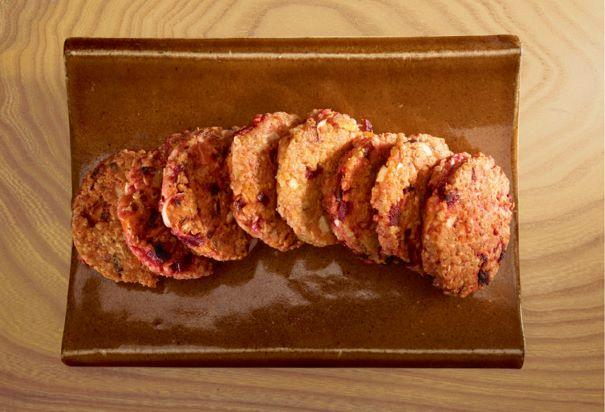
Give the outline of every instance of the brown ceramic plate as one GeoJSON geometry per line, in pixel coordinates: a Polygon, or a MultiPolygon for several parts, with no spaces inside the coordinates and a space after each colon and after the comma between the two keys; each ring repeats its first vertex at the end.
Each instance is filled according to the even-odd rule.
{"type": "MultiPolygon", "coordinates": [[[[444,296],[426,280],[397,266],[367,265],[341,247],[320,248],[307,247],[281,254],[259,244],[244,261],[218,265],[216,277],[192,281],[166,281],[157,290],[112,283],[79,262],[73,250],[62,352],[63,362],[72,365],[226,365],[485,367],[522,367],[524,342],[520,311],[517,215],[515,210],[511,242],[497,279],[487,289],[465,299],[444,296]]],[[[197,126],[246,124],[256,113],[282,110],[303,115],[314,108],[330,107],[359,118],[368,117],[378,131],[424,132],[445,137],[454,150],[481,151],[493,155],[512,181],[513,196],[517,199],[516,176],[519,44],[513,36],[481,37],[338,39],[244,39],[202,40],[68,39],[65,48],[71,139],[73,193],[77,190],[82,174],[101,157],[123,148],[153,148],[169,133],[197,126]]]]}

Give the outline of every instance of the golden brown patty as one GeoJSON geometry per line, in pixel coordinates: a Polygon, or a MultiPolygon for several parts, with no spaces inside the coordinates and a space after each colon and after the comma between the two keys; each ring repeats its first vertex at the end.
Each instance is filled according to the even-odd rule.
{"type": "MultiPolygon", "coordinates": [[[[162,174],[166,161],[165,150],[156,149],[147,153],[145,157],[136,159],[127,175],[127,183],[124,193],[119,197],[117,212],[123,229],[126,242],[133,253],[140,261],[144,265],[153,272],[165,276],[180,279],[191,279],[210,275],[212,271],[212,265],[209,259],[195,255],[171,233],[169,228],[164,225],[158,209],[158,205],[161,197],[162,174]]],[[[172,141],[172,135],[160,149],[165,149],[178,141],[172,141]]]]}
{"type": "Polygon", "coordinates": [[[380,252],[380,248],[373,218],[374,212],[370,203],[372,189],[379,169],[384,165],[397,138],[404,138],[403,134],[386,133],[382,134],[364,133],[364,136],[356,139],[353,146],[340,160],[336,173],[326,177],[324,181],[324,207],[330,218],[331,227],[338,240],[363,257],[378,263],[384,262],[384,257],[380,252]]]}
{"type": "Polygon", "coordinates": [[[278,155],[277,190],[278,211],[301,240],[316,246],[324,246],[335,244],[337,240],[330,228],[328,218],[322,207],[322,181],[324,176],[334,173],[339,159],[352,145],[352,140],[361,133],[356,121],[348,116],[326,109],[313,111],[304,123],[290,130],[289,138],[280,140],[278,155]]]}
{"type": "Polygon", "coordinates": [[[161,208],[163,220],[166,226],[170,227],[171,231],[196,254],[223,261],[228,260],[241,259],[247,255],[251,238],[236,224],[231,208],[233,200],[226,160],[233,135],[232,131],[215,127],[195,131],[190,139],[179,144],[169,156],[163,175],[161,208]]]}
{"type": "Polygon", "coordinates": [[[434,277],[434,285],[442,289],[448,294],[464,297],[486,286],[494,279],[510,238],[510,224],[513,206],[509,194],[509,181],[501,169],[495,163],[493,159],[480,153],[472,156],[466,153],[460,153],[440,161],[433,171],[427,189],[427,196],[423,211],[422,245],[422,262],[425,272],[434,277]]]}
{"type": "Polygon", "coordinates": [[[126,181],[126,173],[132,166],[134,162],[145,156],[145,151],[137,151],[124,150],[105,159],[84,177],[80,190],[73,202],[72,209],[72,231],[74,244],[82,260],[107,278],[117,282],[139,283],[149,287],[155,287],[158,279],[155,275],[142,265],[129,249],[123,237],[122,228],[117,215],[117,207],[118,197],[122,194],[126,181]]]}
{"type": "Polygon", "coordinates": [[[450,155],[450,150],[443,139],[428,135],[420,134],[407,139],[400,138],[393,148],[387,161],[378,174],[372,193],[371,203],[376,212],[375,217],[377,225],[376,229],[383,254],[398,257],[419,271],[420,235],[421,225],[420,214],[420,204],[424,195],[425,185],[431,169],[439,160],[450,155]]]}
{"type": "Polygon", "coordinates": [[[300,122],[298,116],[280,112],[257,115],[249,126],[243,128],[235,134],[228,161],[230,173],[230,182],[234,197],[232,210],[235,218],[240,227],[253,237],[260,239],[268,245],[281,251],[285,251],[298,247],[301,243],[293,231],[276,211],[277,199],[276,185],[277,159],[277,148],[280,139],[288,134],[290,128],[300,122]]]}

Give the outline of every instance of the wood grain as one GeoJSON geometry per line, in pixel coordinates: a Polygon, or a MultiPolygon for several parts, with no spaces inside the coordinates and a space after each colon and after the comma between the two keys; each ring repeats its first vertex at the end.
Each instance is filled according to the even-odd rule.
{"type": "Polygon", "coordinates": [[[170,408],[255,410],[312,409],[419,409],[425,407],[461,409],[603,409],[603,2],[500,1],[480,2],[465,0],[429,2],[343,1],[337,2],[268,0],[251,2],[66,1],[0,1],[0,220],[3,232],[0,238],[0,300],[5,308],[0,313],[0,409],[82,410],[87,409],[161,409],[170,408]],[[511,33],[520,36],[523,46],[521,83],[519,169],[522,294],[527,346],[526,362],[523,370],[294,369],[206,369],[68,368],[60,363],[59,355],[66,296],[70,246],[70,197],[69,136],[62,55],[63,40],[71,36],[134,37],[237,37],[469,35],[511,33]]]}

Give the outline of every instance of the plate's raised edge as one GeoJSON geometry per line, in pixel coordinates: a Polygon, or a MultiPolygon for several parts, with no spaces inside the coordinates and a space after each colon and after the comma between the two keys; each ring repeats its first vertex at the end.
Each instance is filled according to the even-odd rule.
{"type": "MultiPolygon", "coordinates": [[[[70,96],[69,66],[67,60],[68,59],[64,59],[64,73],[68,114],[68,122],[70,141],[70,175],[71,185],[70,208],[70,228],[71,230],[72,206],[73,202],[79,182],[75,181],[74,165],[73,152],[74,154],[73,124],[72,102],[70,96]]],[[[66,297],[66,307],[63,326],[61,349],[61,358],[63,362],[65,348],[67,344],[67,333],[71,319],[71,313],[70,308],[72,307],[74,295],[74,275],[77,264],[75,262],[77,258],[77,252],[72,238],[71,237],[70,263],[68,285],[66,297]]],[[[66,39],[65,44],[68,44],[66,39]]]]}
{"type": "Polygon", "coordinates": [[[493,35],[487,36],[410,37],[406,38],[384,37],[358,38],[260,38],[188,39],[146,39],[90,38],[67,38],[64,44],[64,56],[117,55],[138,56],[195,57],[201,55],[211,55],[216,57],[243,58],[270,56],[286,56],[290,58],[370,58],[374,59],[387,58],[400,58],[420,56],[437,57],[451,56],[466,57],[492,55],[520,54],[520,43],[518,37],[511,35],[493,35]]]}
{"type": "Polygon", "coordinates": [[[521,368],[523,364],[523,351],[518,349],[437,350],[339,349],[301,349],[279,348],[237,349],[220,349],[188,348],[184,347],[173,350],[147,348],[138,348],[130,352],[124,348],[112,349],[99,349],[68,351],[62,351],[62,362],[69,366],[212,366],[247,367],[251,366],[280,367],[284,366],[295,367],[408,367],[439,368],[443,367],[458,368],[521,368]]]}
{"type": "Polygon", "coordinates": [[[526,345],[522,312],[522,297],[520,257],[520,246],[519,225],[520,227],[519,213],[520,205],[519,200],[518,189],[519,185],[518,180],[518,173],[519,121],[520,87],[521,55],[521,44],[518,38],[516,40],[519,53],[516,58],[517,69],[515,83],[515,96],[513,120],[513,135],[511,147],[511,160],[513,163],[511,167],[515,201],[518,206],[513,210],[515,223],[514,235],[516,240],[514,253],[515,259],[514,263],[516,272],[517,300],[517,312],[518,320],[521,330],[521,336],[522,344],[521,348],[522,354],[520,369],[524,362],[526,345]]]}

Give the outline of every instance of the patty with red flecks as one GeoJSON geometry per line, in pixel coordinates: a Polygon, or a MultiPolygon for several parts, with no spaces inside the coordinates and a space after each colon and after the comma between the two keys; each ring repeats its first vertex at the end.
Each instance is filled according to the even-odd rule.
{"type": "Polygon", "coordinates": [[[431,169],[440,159],[452,155],[444,139],[424,134],[412,136],[408,139],[402,138],[398,139],[392,150],[386,163],[378,173],[372,193],[371,203],[376,212],[375,216],[378,239],[384,255],[398,257],[415,270],[420,270],[420,241],[421,223],[420,210],[426,183],[431,169]]]}
{"type": "Polygon", "coordinates": [[[171,145],[178,143],[181,139],[173,139],[174,134],[168,138],[166,143],[158,149],[148,152],[146,156],[136,160],[127,175],[127,184],[124,192],[120,197],[118,201],[117,213],[124,232],[124,237],[130,249],[143,265],[153,272],[160,275],[180,279],[191,279],[207,276],[212,273],[212,263],[209,259],[195,255],[171,233],[170,229],[164,225],[158,208],[161,195],[162,175],[166,160],[166,154],[171,145]]]}
{"type": "Polygon", "coordinates": [[[177,146],[181,143],[187,141],[194,136],[194,134],[198,132],[199,129],[194,132],[188,131],[190,130],[185,130],[179,133],[174,133],[167,136],[163,143],[157,148],[160,152],[162,157],[167,161],[168,157],[177,146]]]}
{"type": "Polygon", "coordinates": [[[79,192],[72,203],[72,231],[74,244],[82,260],[105,277],[116,282],[137,283],[149,287],[155,287],[158,280],[157,276],[142,265],[139,261],[131,252],[124,239],[120,222],[117,215],[117,204],[126,183],[126,174],[135,162],[145,156],[145,151],[137,151],[123,150],[101,161],[97,166],[84,177],[79,192]]]}
{"type": "Polygon", "coordinates": [[[251,238],[236,222],[231,209],[233,199],[226,162],[234,131],[215,127],[194,131],[190,139],[179,144],[169,156],[163,175],[161,210],[164,223],[174,234],[196,254],[220,261],[242,259],[248,254],[251,238]]]}
{"type": "Polygon", "coordinates": [[[336,173],[326,177],[324,184],[324,208],[328,213],[332,230],[339,241],[343,243],[354,252],[364,258],[377,263],[384,263],[384,256],[380,252],[380,248],[373,218],[374,211],[370,203],[372,189],[378,172],[385,163],[396,140],[405,138],[404,134],[386,133],[382,134],[364,133],[364,136],[357,138],[354,142],[354,147],[347,152],[340,160],[336,173]]]}
{"type": "Polygon", "coordinates": [[[509,194],[509,180],[492,157],[481,154],[470,155],[466,153],[460,153],[441,160],[433,170],[427,188],[427,195],[423,211],[422,244],[422,264],[425,272],[434,277],[433,284],[448,294],[464,297],[488,285],[494,280],[510,238],[510,224],[514,205],[509,194]]]}
{"type": "Polygon", "coordinates": [[[261,240],[268,245],[280,251],[285,251],[298,247],[302,244],[293,231],[276,211],[277,201],[276,183],[277,161],[277,148],[280,140],[289,133],[290,128],[300,123],[298,116],[282,112],[257,115],[248,126],[244,127],[235,134],[228,159],[228,163],[230,174],[230,183],[234,198],[232,210],[235,218],[240,227],[252,236],[261,240]]]}
{"type": "Polygon", "coordinates": [[[322,206],[322,184],[324,177],[335,173],[340,157],[351,148],[353,139],[361,134],[360,128],[355,120],[347,115],[327,109],[313,111],[303,123],[291,129],[288,137],[280,140],[278,154],[277,191],[278,212],[294,231],[298,238],[307,243],[320,247],[334,244],[338,241],[330,228],[328,217],[322,206]]]}

